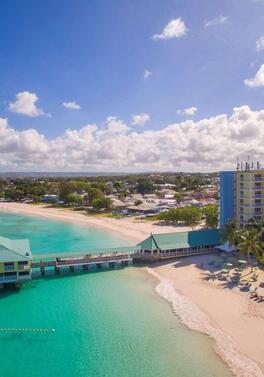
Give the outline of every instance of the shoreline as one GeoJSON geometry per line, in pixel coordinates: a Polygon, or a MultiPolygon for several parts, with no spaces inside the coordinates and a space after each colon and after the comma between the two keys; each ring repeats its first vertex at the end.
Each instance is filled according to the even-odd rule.
{"type": "MultiPolygon", "coordinates": [[[[152,233],[165,233],[180,232],[192,230],[192,227],[182,226],[170,226],[158,225],[154,222],[150,221],[138,220],[132,217],[122,218],[121,219],[102,217],[95,217],[86,215],[82,213],[63,208],[52,208],[45,205],[35,205],[11,202],[10,203],[4,202],[0,202],[0,211],[46,218],[76,224],[99,228],[106,231],[117,235],[125,240],[138,243],[145,239],[152,233]]],[[[198,229],[199,227],[193,228],[198,229]]]]}
{"type": "Polygon", "coordinates": [[[179,267],[179,275],[175,265],[183,260],[164,263],[160,263],[146,268],[146,271],[157,279],[158,283],[155,287],[157,294],[165,300],[171,307],[174,314],[179,318],[182,323],[192,330],[202,333],[212,338],[215,342],[215,351],[223,360],[236,377],[264,377],[264,365],[263,361],[264,347],[262,340],[262,335],[264,335],[264,305],[262,305],[263,312],[261,315],[254,313],[254,308],[249,306],[261,305],[251,301],[246,293],[232,292],[219,287],[214,286],[209,283],[201,283],[197,266],[201,260],[205,260],[205,256],[189,257],[188,268],[186,262],[183,267],[179,267]],[[187,278],[183,281],[183,277],[187,278]]]}
{"type": "MultiPolygon", "coordinates": [[[[209,271],[208,260],[213,257],[209,255],[192,257],[166,262],[162,262],[147,268],[146,271],[157,279],[158,283],[155,288],[157,294],[169,303],[176,316],[189,328],[205,334],[215,340],[215,350],[228,366],[236,377],[264,377],[264,342],[260,342],[264,337],[264,303],[260,304],[255,303],[250,300],[247,293],[243,293],[224,288],[212,282],[206,281],[202,276],[209,271]],[[202,260],[204,269],[199,268],[202,260]]],[[[159,233],[191,230],[181,227],[161,227],[150,222],[135,221],[131,218],[120,219],[91,217],[65,209],[49,208],[42,206],[33,206],[28,204],[14,203],[0,203],[0,211],[40,217],[81,225],[92,226],[108,231],[132,242],[138,242],[149,236],[150,231],[159,233]]]]}

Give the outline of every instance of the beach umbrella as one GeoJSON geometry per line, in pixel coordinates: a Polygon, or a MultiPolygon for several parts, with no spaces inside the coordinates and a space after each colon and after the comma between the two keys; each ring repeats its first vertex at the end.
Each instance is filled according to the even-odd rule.
{"type": "Polygon", "coordinates": [[[225,274],[228,274],[229,272],[229,270],[227,269],[222,269],[221,272],[225,274]]]}
{"type": "Polygon", "coordinates": [[[247,264],[247,261],[245,260],[240,259],[239,261],[238,259],[238,263],[243,264],[247,264]]]}
{"type": "Polygon", "coordinates": [[[228,262],[224,264],[227,266],[230,267],[234,266],[233,265],[233,264],[229,262],[228,262]]]}

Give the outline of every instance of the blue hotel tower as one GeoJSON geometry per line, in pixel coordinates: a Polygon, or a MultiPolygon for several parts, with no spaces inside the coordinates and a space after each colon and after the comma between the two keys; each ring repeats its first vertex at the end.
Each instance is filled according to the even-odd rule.
{"type": "Polygon", "coordinates": [[[223,171],[221,172],[220,173],[220,227],[223,227],[228,221],[228,220],[236,218],[235,217],[235,183],[236,173],[233,171],[223,171]]]}

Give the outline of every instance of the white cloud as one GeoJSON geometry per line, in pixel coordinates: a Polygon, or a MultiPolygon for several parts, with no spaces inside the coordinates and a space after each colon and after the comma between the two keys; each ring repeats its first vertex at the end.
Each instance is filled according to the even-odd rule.
{"type": "Polygon", "coordinates": [[[249,86],[250,87],[260,87],[264,86],[264,64],[262,64],[259,69],[254,78],[244,80],[245,85],[249,86]]]}
{"type": "Polygon", "coordinates": [[[132,123],[130,124],[137,126],[137,125],[142,126],[146,124],[146,123],[150,121],[150,117],[149,115],[145,113],[140,113],[142,114],[134,115],[132,117],[132,123]]]}
{"type": "Polygon", "coordinates": [[[180,17],[176,19],[172,19],[164,28],[163,31],[159,34],[154,34],[152,37],[153,40],[162,40],[167,39],[178,38],[182,37],[186,35],[188,30],[184,22],[181,17],[180,17]]]}
{"type": "Polygon", "coordinates": [[[64,102],[63,101],[62,106],[68,109],[76,110],[80,110],[81,108],[81,106],[77,103],[73,101],[69,101],[71,102],[64,102]]]}
{"type": "Polygon", "coordinates": [[[195,114],[198,110],[198,108],[197,107],[191,106],[191,107],[181,110],[177,110],[177,114],[182,114],[192,116],[190,115],[195,115],[195,114]]]}
{"type": "Polygon", "coordinates": [[[228,19],[226,16],[220,15],[219,16],[215,18],[210,20],[206,20],[204,23],[205,28],[209,28],[208,27],[220,25],[225,23],[229,20],[228,19]]]}
{"type": "Polygon", "coordinates": [[[38,100],[37,94],[26,91],[22,92],[20,92],[16,94],[16,98],[15,102],[9,102],[9,110],[12,112],[25,115],[32,117],[37,117],[43,115],[44,115],[44,111],[36,106],[36,103],[38,100]]]}
{"type": "Polygon", "coordinates": [[[259,53],[261,51],[264,50],[264,36],[261,36],[256,42],[256,48],[259,53]]]}
{"type": "Polygon", "coordinates": [[[145,69],[144,72],[143,76],[145,80],[146,79],[147,79],[152,76],[152,72],[147,69],[145,69]]]}
{"type": "Polygon", "coordinates": [[[106,120],[106,128],[109,132],[114,133],[124,133],[128,131],[129,131],[130,128],[118,118],[113,116],[109,116],[106,120]]]}
{"type": "Polygon", "coordinates": [[[264,151],[263,147],[264,133],[264,110],[254,111],[248,106],[235,107],[231,115],[223,114],[197,121],[188,120],[168,125],[160,130],[149,130],[138,132],[130,128],[115,116],[107,118],[105,127],[101,128],[93,124],[87,125],[79,130],[67,130],[58,137],[49,139],[33,129],[19,131],[8,125],[8,121],[0,117],[0,171],[142,171],[166,171],[170,170],[179,171],[216,171],[222,169],[233,169],[235,164],[235,156],[245,156],[249,154],[259,160],[264,162],[264,151]]]}

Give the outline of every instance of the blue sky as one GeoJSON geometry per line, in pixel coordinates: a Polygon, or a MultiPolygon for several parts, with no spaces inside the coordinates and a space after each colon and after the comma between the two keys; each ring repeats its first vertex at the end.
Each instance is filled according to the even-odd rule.
{"type": "MultiPolygon", "coordinates": [[[[32,129],[51,141],[63,135],[66,129],[79,130],[87,124],[96,124],[98,129],[104,128],[107,117],[116,117],[138,133],[161,130],[171,124],[177,124],[189,119],[195,122],[222,114],[231,115],[234,107],[246,105],[253,111],[259,111],[263,108],[264,88],[260,77],[260,84],[246,85],[245,80],[254,78],[264,61],[264,48],[256,49],[256,43],[264,34],[264,0],[223,0],[219,1],[205,0],[104,0],[44,0],[2,0],[0,4],[0,118],[8,120],[8,127],[17,132],[32,129]],[[27,115],[14,107],[17,93],[32,93],[39,98],[33,105],[42,110],[32,115],[27,115]],[[184,24],[185,32],[177,37],[151,38],[156,34],[161,35],[167,24],[177,19],[184,24]],[[144,124],[132,124],[132,115],[148,115],[144,124]],[[75,102],[81,109],[69,109],[61,105],[65,102],[75,102]],[[150,72],[149,77],[143,77],[146,70],[150,72]],[[197,108],[188,112],[189,108],[197,108]]],[[[24,166],[18,164],[14,169],[24,166]]]]}

